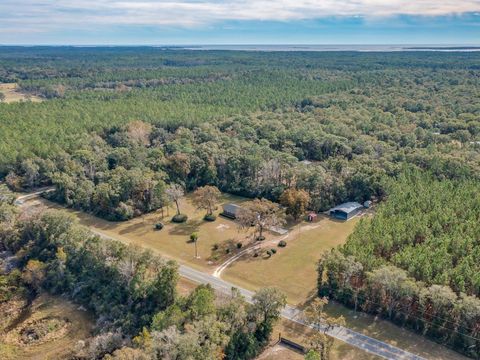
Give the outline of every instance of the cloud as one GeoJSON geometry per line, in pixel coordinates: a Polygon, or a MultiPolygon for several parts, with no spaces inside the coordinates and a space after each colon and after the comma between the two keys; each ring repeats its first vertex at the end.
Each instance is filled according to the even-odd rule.
{"type": "Polygon", "coordinates": [[[257,0],[169,0],[165,1],[159,0],[0,0],[0,30],[10,30],[24,26],[38,30],[50,31],[55,27],[59,29],[63,27],[67,29],[86,28],[93,26],[130,25],[157,26],[196,27],[226,21],[283,21],[306,20],[330,17],[360,17],[368,19],[400,15],[421,16],[444,16],[480,12],[480,0],[257,0]]]}

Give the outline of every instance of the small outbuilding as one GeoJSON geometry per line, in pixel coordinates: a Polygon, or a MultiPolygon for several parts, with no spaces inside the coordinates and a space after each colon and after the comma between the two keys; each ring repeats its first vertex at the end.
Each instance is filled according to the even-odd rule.
{"type": "Polygon", "coordinates": [[[223,212],[219,215],[232,219],[236,219],[238,213],[241,208],[239,205],[233,204],[227,204],[223,205],[223,212]]]}
{"type": "Polygon", "coordinates": [[[317,214],[314,212],[310,212],[307,216],[307,220],[310,222],[312,222],[316,220],[317,218],[317,214]]]}
{"type": "Polygon", "coordinates": [[[329,215],[337,219],[344,220],[348,220],[350,219],[359,213],[363,208],[363,207],[360,203],[356,202],[347,202],[342,204],[341,204],[329,210],[329,215]]]}

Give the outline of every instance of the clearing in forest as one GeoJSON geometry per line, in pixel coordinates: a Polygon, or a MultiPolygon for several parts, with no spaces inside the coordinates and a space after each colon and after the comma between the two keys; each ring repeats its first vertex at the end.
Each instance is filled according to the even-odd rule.
{"type": "Polygon", "coordinates": [[[28,94],[20,92],[18,88],[18,84],[14,83],[0,83],[0,93],[4,94],[5,98],[3,101],[6,103],[10,103],[24,101],[41,102],[42,98],[28,94]]]}
{"type": "MultiPolygon", "coordinates": [[[[163,213],[158,211],[124,222],[111,222],[80,211],[68,210],[77,216],[82,224],[104,235],[119,239],[125,242],[150,248],[180,262],[205,271],[212,272],[222,263],[249,247],[261,247],[258,251],[248,251],[224,270],[221,277],[248,289],[255,289],[267,286],[276,286],[286,293],[291,304],[303,303],[315,293],[317,277],[316,264],[322,252],[344,243],[358,221],[359,217],[346,222],[335,220],[323,215],[319,216],[317,221],[312,223],[304,222],[288,226],[289,232],[286,236],[265,232],[266,238],[263,242],[253,241],[252,230],[240,230],[236,221],[219,216],[214,222],[203,221],[204,211],[196,210],[191,201],[191,195],[187,195],[180,203],[181,212],[188,215],[188,222],[179,224],[171,222],[171,218],[175,213],[173,206],[163,213]],[[199,258],[195,258],[195,248],[189,237],[194,232],[198,233],[198,252],[199,258]],[[155,224],[160,222],[164,223],[164,229],[154,230],[155,224]],[[277,252],[269,257],[265,252],[272,248],[277,252]],[[287,247],[278,247],[279,240],[286,241],[287,247]],[[259,255],[254,257],[255,252],[259,255]]],[[[233,203],[240,204],[248,199],[228,194],[222,194],[220,204],[233,203]]],[[[55,208],[64,208],[59,205],[42,199],[29,201],[28,207],[35,203],[55,208]]],[[[216,211],[217,216],[221,211],[221,204],[216,211]]]]}
{"type": "MultiPolygon", "coordinates": [[[[188,216],[187,222],[178,224],[170,221],[176,210],[172,207],[166,210],[162,217],[162,212],[158,211],[124,222],[111,222],[80,211],[67,210],[77,216],[81,224],[87,226],[103,235],[112,237],[121,240],[126,243],[138,245],[157,251],[166,256],[188,265],[204,271],[213,271],[217,265],[252,243],[252,232],[239,229],[236,222],[220,216],[213,222],[204,221],[205,210],[197,210],[191,203],[191,194],[180,200],[180,208],[182,213],[188,216]],[[195,246],[190,240],[190,235],[194,232],[198,234],[198,258],[195,258],[195,246]],[[155,230],[155,224],[160,222],[164,224],[164,228],[160,230],[155,230]],[[243,244],[241,249],[237,247],[239,243],[243,244]]],[[[248,199],[223,193],[219,203],[233,203],[240,204],[248,199]]],[[[34,204],[45,205],[50,208],[65,209],[61,206],[43,199],[30,200],[26,205],[30,207],[34,204]]],[[[214,214],[218,215],[222,208],[220,204],[214,214]]]]}
{"type": "Polygon", "coordinates": [[[16,318],[12,318],[5,329],[1,329],[0,342],[0,358],[5,360],[22,359],[61,359],[67,357],[79,340],[83,340],[91,336],[95,322],[92,316],[87,312],[78,308],[78,306],[62,298],[46,294],[42,294],[35,299],[31,305],[17,313],[16,318]]]}
{"type": "MultiPolygon", "coordinates": [[[[237,228],[235,221],[219,217],[213,222],[203,222],[204,211],[196,211],[191,202],[191,197],[187,195],[180,205],[181,211],[189,216],[189,221],[185,224],[174,224],[169,221],[175,212],[173,208],[169,209],[169,214],[162,219],[160,211],[125,222],[110,222],[80,211],[66,210],[76,215],[82,224],[107,236],[148,248],[204,271],[212,272],[220,263],[244,249],[236,249],[236,243],[242,241],[246,245],[252,243],[251,235],[237,228]],[[201,259],[194,259],[194,244],[187,242],[192,231],[199,233],[198,250],[201,259]],[[157,221],[161,221],[166,225],[164,229],[156,232],[153,228],[157,221]],[[219,244],[219,250],[213,251],[213,244],[219,244]],[[221,257],[214,262],[212,258],[217,254],[221,257]],[[230,254],[225,254],[225,248],[231,249],[230,254]]],[[[253,258],[252,252],[245,255],[226,268],[221,277],[243,287],[254,290],[263,286],[277,286],[286,293],[290,304],[303,304],[308,297],[315,294],[317,277],[316,264],[322,252],[344,242],[360,219],[358,217],[346,222],[337,221],[320,215],[316,223],[302,222],[300,230],[298,225],[289,227],[290,231],[286,239],[287,245],[284,249],[275,244],[283,237],[266,233],[265,248],[277,248],[277,253],[267,259],[264,255],[253,258]]],[[[348,327],[405,349],[413,351],[426,358],[445,359],[465,359],[461,355],[409,331],[401,329],[387,321],[379,320],[371,316],[354,312],[340,305],[333,303],[328,305],[327,312],[333,316],[345,315],[348,327]]],[[[26,202],[25,207],[45,206],[50,208],[65,209],[59,205],[40,198],[26,202]]],[[[188,281],[180,281],[178,291],[185,296],[196,286],[188,281]]],[[[223,193],[221,203],[241,203],[247,199],[223,193]]],[[[347,358],[351,348],[340,342],[339,358],[347,358]]],[[[275,332],[286,333],[285,328],[275,332]]],[[[293,329],[291,333],[298,333],[299,329],[293,329]]],[[[359,350],[353,350],[354,355],[359,350]]],[[[220,213],[220,206],[216,213],[220,213]]]]}
{"type": "Polygon", "coordinates": [[[238,284],[249,289],[254,289],[269,286],[275,286],[285,292],[291,304],[302,304],[310,297],[316,293],[317,274],[316,265],[322,253],[336,246],[344,243],[358,221],[358,217],[346,222],[331,219],[322,215],[313,223],[302,223],[291,228],[289,233],[285,238],[287,245],[284,249],[273,243],[271,247],[278,251],[268,259],[261,256],[255,257],[251,254],[247,254],[229,266],[223,273],[222,277],[227,280],[238,284]]]}

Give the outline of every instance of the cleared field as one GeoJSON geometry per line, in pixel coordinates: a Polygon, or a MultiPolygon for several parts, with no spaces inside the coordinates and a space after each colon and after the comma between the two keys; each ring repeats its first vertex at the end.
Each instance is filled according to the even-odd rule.
{"type": "MultiPolygon", "coordinates": [[[[316,263],[322,252],[344,242],[359,220],[355,218],[347,222],[338,222],[325,217],[320,217],[317,223],[311,224],[303,223],[302,228],[292,227],[286,240],[288,244],[286,248],[280,248],[275,245],[270,246],[277,248],[277,253],[269,259],[253,258],[251,254],[241,258],[224,271],[222,277],[240,286],[253,290],[265,286],[276,286],[286,293],[291,304],[304,304],[309,297],[315,293],[316,273],[316,263]]],[[[127,243],[131,243],[146,247],[194,267],[211,272],[217,265],[210,260],[213,244],[234,243],[241,241],[247,243],[252,240],[242,231],[238,231],[235,222],[220,217],[213,224],[202,220],[204,213],[195,211],[188,197],[181,204],[182,212],[189,215],[189,221],[185,224],[173,224],[168,221],[175,212],[171,208],[163,221],[158,213],[120,223],[110,222],[79,211],[66,210],[76,215],[82,224],[102,233],[122,240],[127,243]],[[192,231],[197,231],[200,235],[198,244],[200,259],[194,259],[194,245],[188,242],[188,238],[192,231]],[[153,225],[161,219],[167,226],[160,231],[153,231],[153,225]]],[[[460,360],[465,358],[459,354],[409,331],[400,328],[390,323],[362,313],[354,313],[345,307],[335,304],[329,304],[326,311],[331,315],[342,315],[346,318],[347,326],[355,330],[389,343],[414,352],[428,359],[460,360]]],[[[28,201],[28,207],[37,205],[52,208],[65,209],[59,205],[42,199],[28,201]]],[[[191,282],[179,283],[178,292],[185,295],[195,286],[191,282]]],[[[231,202],[241,203],[245,199],[225,194],[222,201],[226,203],[231,202]]],[[[366,354],[351,348],[352,358],[361,360],[366,354]]],[[[276,242],[283,237],[269,235],[264,242],[276,242]]],[[[338,348],[350,348],[348,345],[338,342],[338,348]]],[[[233,249],[229,257],[239,250],[233,249]]]]}
{"type": "Polygon", "coordinates": [[[355,218],[347,222],[336,221],[322,215],[316,223],[306,225],[306,223],[293,227],[286,239],[287,247],[283,248],[272,246],[278,252],[270,258],[255,257],[251,254],[247,254],[227,268],[223,274],[225,279],[251,289],[259,288],[267,286],[275,286],[286,293],[290,303],[299,305],[315,294],[317,277],[316,264],[321,254],[325,251],[345,242],[348,236],[352,231],[359,218],[355,218]]]}
{"type": "Polygon", "coordinates": [[[59,297],[42,294],[32,304],[26,313],[23,313],[20,320],[15,323],[15,327],[0,336],[0,358],[5,360],[22,359],[40,360],[41,359],[62,359],[67,358],[77,342],[90,336],[95,322],[93,318],[86,312],[78,309],[78,306],[59,297]],[[45,337],[43,341],[35,342],[31,344],[25,342],[31,332],[38,332],[47,331],[48,328],[49,333],[45,337]]]}
{"type": "Polygon", "coordinates": [[[40,102],[43,100],[37,96],[33,96],[22,93],[18,91],[18,87],[16,83],[2,83],[4,84],[0,84],[0,93],[2,93],[6,96],[4,102],[9,103],[29,100],[33,102],[40,102]]]}
{"type": "MultiPolygon", "coordinates": [[[[158,251],[164,255],[180,262],[202,270],[213,271],[215,265],[238,252],[237,243],[242,243],[245,247],[252,242],[250,233],[239,229],[234,221],[219,216],[214,222],[203,221],[204,211],[197,211],[190,201],[192,197],[188,196],[180,202],[181,212],[188,215],[188,222],[181,224],[172,223],[170,219],[176,213],[173,208],[168,209],[162,219],[161,212],[156,212],[124,222],[110,222],[79,211],[67,210],[77,216],[81,224],[92,228],[106,235],[120,239],[124,242],[143,246],[158,251]],[[188,240],[192,232],[197,232],[199,236],[197,245],[199,258],[195,258],[195,245],[188,240]],[[155,230],[154,225],[160,221],[166,226],[161,230],[155,230]],[[218,250],[213,250],[214,244],[218,244],[218,250]]],[[[60,205],[41,199],[37,199],[27,202],[30,207],[35,205],[63,209],[60,205]]],[[[231,195],[223,194],[220,203],[241,203],[247,199],[231,195]]],[[[221,211],[221,206],[218,207],[217,214],[221,211]]]]}

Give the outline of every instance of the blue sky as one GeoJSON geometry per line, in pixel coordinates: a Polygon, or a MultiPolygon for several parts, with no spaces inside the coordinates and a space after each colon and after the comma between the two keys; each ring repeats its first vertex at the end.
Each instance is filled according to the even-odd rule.
{"type": "Polygon", "coordinates": [[[222,44],[473,44],[480,45],[480,0],[235,0],[31,0],[0,0],[0,44],[89,44],[167,45],[222,44]]]}

